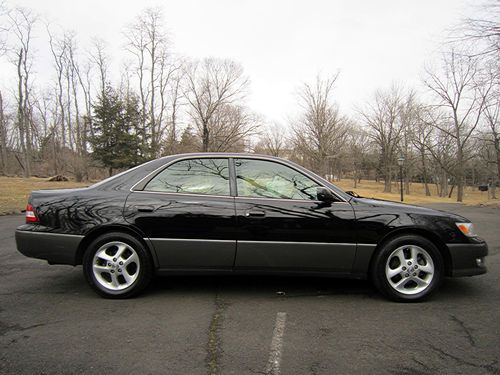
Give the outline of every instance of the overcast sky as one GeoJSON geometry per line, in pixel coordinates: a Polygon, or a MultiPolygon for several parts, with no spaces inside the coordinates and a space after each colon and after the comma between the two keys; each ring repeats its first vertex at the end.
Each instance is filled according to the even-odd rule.
{"type": "MultiPolygon", "coordinates": [[[[352,113],[355,105],[360,105],[371,96],[376,89],[390,86],[394,81],[413,86],[418,85],[425,63],[435,60],[446,32],[464,16],[471,16],[474,9],[467,0],[348,0],[302,1],[248,0],[199,1],[191,0],[174,1],[100,0],[65,1],[47,0],[13,0],[6,2],[10,7],[19,5],[31,8],[45,18],[66,28],[75,30],[83,46],[95,35],[109,42],[117,79],[123,56],[123,29],[144,7],[159,6],[164,9],[165,25],[170,34],[173,48],[177,54],[193,57],[220,57],[233,59],[242,64],[251,81],[249,106],[271,121],[285,122],[297,107],[296,92],[301,83],[314,80],[316,75],[329,76],[340,70],[340,77],[336,86],[336,99],[344,113],[352,113]]],[[[49,79],[53,73],[45,35],[37,43],[37,62],[35,66],[39,83],[49,79]]],[[[12,87],[12,74],[16,73],[14,65],[2,63],[0,74],[2,86],[12,87]]]]}

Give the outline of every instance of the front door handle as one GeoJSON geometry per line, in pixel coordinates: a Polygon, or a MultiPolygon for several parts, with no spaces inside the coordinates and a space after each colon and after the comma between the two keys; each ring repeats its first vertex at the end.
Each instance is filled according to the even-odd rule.
{"type": "Polygon", "coordinates": [[[251,211],[246,211],[245,216],[248,217],[263,217],[265,216],[265,212],[264,211],[256,210],[249,210],[251,211]]]}
{"type": "Polygon", "coordinates": [[[152,206],[143,205],[134,206],[136,207],[134,208],[139,212],[152,212],[154,211],[154,207],[152,206]]]}

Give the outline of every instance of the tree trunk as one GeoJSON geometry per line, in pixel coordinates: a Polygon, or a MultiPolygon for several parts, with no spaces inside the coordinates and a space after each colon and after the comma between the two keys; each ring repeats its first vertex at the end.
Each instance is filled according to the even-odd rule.
{"type": "Polygon", "coordinates": [[[53,175],[55,176],[59,174],[58,172],[57,153],[57,149],[55,135],[55,127],[52,131],[51,137],[52,139],[52,149],[53,153],[54,173],[53,175]]]}
{"type": "Polygon", "coordinates": [[[440,197],[444,197],[448,196],[448,188],[449,190],[448,181],[448,177],[446,171],[444,171],[443,169],[442,174],[440,197]]]}
{"type": "Polygon", "coordinates": [[[453,191],[455,187],[455,183],[453,186],[452,184],[452,187],[448,195],[448,198],[451,198],[453,191]]]}
{"type": "Polygon", "coordinates": [[[463,202],[464,188],[464,175],[465,177],[464,168],[464,162],[462,145],[460,141],[460,138],[457,133],[457,165],[456,179],[457,191],[457,202],[463,202]]]}
{"type": "Polygon", "coordinates": [[[73,152],[74,148],[74,135],[72,127],[72,121],[71,117],[72,117],[71,110],[71,106],[70,85],[70,78],[68,70],[67,73],[67,88],[66,92],[67,102],[67,115],[68,137],[69,147],[73,152]]]}
{"type": "Polygon", "coordinates": [[[489,195],[490,199],[497,199],[496,194],[496,188],[497,180],[496,175],[492,180],[492,181],[489,187],[489,195]]]}
{"type": "MultiPolygon", "coordinates": [[[[495,137],[495,145],[494,145],[496,152],[497,176],[495,180],[495,181],[499,181],[497,180],[500,179],[500,138],[495,137]]],[[[496,187],[496,184],[495,185],[496,187]]]]}
{"type": "Polygon", "coordinates": [[[428,180],[427,169],[425,159],[425,155],[423,151],[422,150],[421,155],[422,169],[423,179],[425,190],[425,195],[427,196],[431,196],[431,193],[428,184],[428,180]]]}
{"type": "Polygon", "coordinates": [[[390,166],[385,166],[384,171],[384,192],[386,192],[390,193],[391,191],[392,185],[391,187],[392,181],[392,171],[390,166]]]}
{"type": "Polygon", "coordinates": [[[6,176],[8,172],[7,161],[7,141],[6,126],[3,107],[3,97],[0,91],[0,143],[1,173],[6,176]]]}
{"type": "Polygon", "coordinates": [[[23,78],[21,70],[22,61],[23,57],[23,51],[21,48],[19,55],[18,63],[17,67],[18,75],[18,108],[17,119],[19,134],[19,139],[22,153],[24,157],[24,164],[21,163],[19,159],[18,160],[22,166],[25,177],[30,177],[26,167],[26,155],[27,153],[25,141],[25,116],[23,104],[23,78]]]}
{"type": "Polygon", "coordinates": [[[209,133],[208,124],[204,123],[203,125],[202,144],[202,152],[208,152],[209,146],[209,133]]]}
{"type": "Polygon", "coordinates": [[[406,173],[404,178],[404,182],[405,192],[406,195],[410,195],[410,183],[409,178],[406,173]]]}
{"type": "MultiPolygon", "coordinates": [[[[464,190],[463,178],[459,178],[457,182],[457,202],[463,202],[464,190]]],[[[450,195],[451,197],[451,192],[450,195]]]]}

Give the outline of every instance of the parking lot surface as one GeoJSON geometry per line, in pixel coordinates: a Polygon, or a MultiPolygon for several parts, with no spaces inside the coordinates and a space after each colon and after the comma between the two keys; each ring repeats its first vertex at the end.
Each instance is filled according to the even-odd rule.
{"type": "Polygon", "coordinates": [[[367,281],[343,280],[323,278],[234,276],[214,277],[165,277],[156,279],[144,294],[132,300],[107,300],[99,297],[87,286],[80,267],[50,266],[43,261],[26,258],[15,250],[14,229],[25,220],[22,216],[0,216],[0,374],[117,373],[124,374],[365,374],[500,374],[500,209],[449,204],[431,206],[464,215],[475,223],[477,232],[488,241],[490,252],[487,262],[489,273],[477,277],[446,280],[442,288],[427,302],[414,304],[393,303],[382,298],[367,281]]]}

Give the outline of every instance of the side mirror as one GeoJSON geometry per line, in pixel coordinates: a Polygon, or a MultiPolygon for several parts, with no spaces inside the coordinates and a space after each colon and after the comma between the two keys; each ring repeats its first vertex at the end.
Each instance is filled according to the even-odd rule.
{"type": "Polygon", "coordinates": [[[335,196],[331,193],[331,191],[326,188],[322,187],[318,187],[317,190],[317,199],[320,201],[327,203],[331,203],[335,201],[337,201],[336,200],[335,196]]]}

